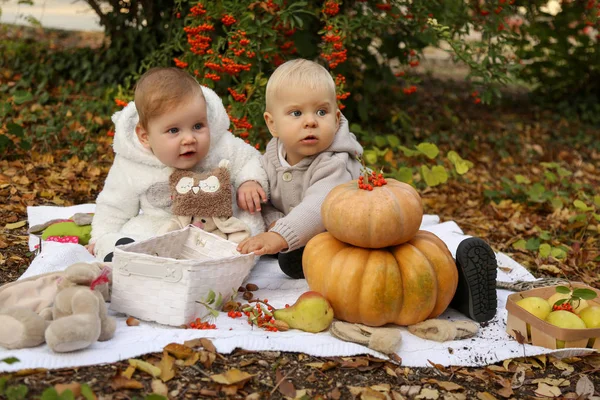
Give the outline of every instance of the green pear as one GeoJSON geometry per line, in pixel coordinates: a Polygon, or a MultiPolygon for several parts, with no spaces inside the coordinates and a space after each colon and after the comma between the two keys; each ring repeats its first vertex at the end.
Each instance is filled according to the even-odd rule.
{"type": "Polygon", "coordinates": [[[293,305],[287,308],[279,309],[274,311],[273,315],[275,319],[287,323],[290,328],[292,328],[314,333],[323,331],[329,328],[334,317],[334,311],[327,299],[319,293],[314,291],[310,291],[302,294],[293,305]]]}

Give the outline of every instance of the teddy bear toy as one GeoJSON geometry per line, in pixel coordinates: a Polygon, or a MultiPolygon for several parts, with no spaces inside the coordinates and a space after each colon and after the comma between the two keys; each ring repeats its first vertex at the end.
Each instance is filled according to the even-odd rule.
{"type": "Polygon", "coordinates": [[[229,160],[221,160],[217,168],[202,174],[186,170],[176,170],[170,175],[169,184],[172,200],[172,211],[174,215],[157,233],[161,234],[183,228],[188,225],[192,224],[206,231],[233,242],[238,243],[250,236],[250,229],[244,222],[233,216],[232,197],[232,190],[230,180],[230,174],[228,168],[229,160]]]}
{"type": "Polygon", "coordinates": [[[0,287],[0,346],[10,349],[34,347],[46,342],[54,352],[68,352],[83,349],[98,341],[105,341],[113,338],[116,327],[116,320],[108,316],[105,301],[109,299],[110,269],[99,262],[93,263],[74,263],[63,271],[36,276],[4,285],[0,287]]]}

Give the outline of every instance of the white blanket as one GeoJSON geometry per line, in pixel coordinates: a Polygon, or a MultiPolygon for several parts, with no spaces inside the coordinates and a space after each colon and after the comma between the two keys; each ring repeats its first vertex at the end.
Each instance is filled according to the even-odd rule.
{"type": "MultiPolygon", "coordinates": [[[[9,357],[15,357],[21,361],[13,364],[0,363],[0,371],[10,371],[27,368],[57,368],[82,366],[114,362],[152,352],[159,352],[166,345],[172,342],[182,343],[187,340],[202,337],[210,338],[220,353],[229,353],[236,348],[258,351],[264,350],[301,352],[322,357],[367,354],[385,358],[384,355],[357,344],[341,341],[326,333],[312,334],[295,330],[273,333],[250,327],[244,318],[232,319],[223,313],[216,319],[217,330],[180,329],[144,322],[135,327],[126,326],[124,315],[116,314],[118,325],[114,338],[106,342],[98,342],[83,351],[59,354],[54,353],[45,345],[30,349],[10,350],[0,349],[0,360],[9,357]]],[[[420,339],[402,328],[402,342],[396,351],[405,366],[417,367],[430,366],[429,361],[446,366],[452,365],[479,366],[491,364],[508,358],[554,353],[558,356],[569,356],[593,351],[588,349],[554,351],[541,347],[519,344],[505,333],[506,316],[505,303],[510,291],[498,290],[498,311],[496,317],[480,331],[475,338],[441,343],[420,339]]],[[[255,266],[248,280],[261,288],[255,293],[258,298],[267,298],[275,308],[294,303],[298,296],[309,289],[305,280],[288,279],[280,270],[275,259],[263,258],[255,266]]],[[[41,251],[21,278],[48,272],[60,270],[75,262],[94,260],[81,245],[45,242],[41,251]]],[[[454,254],[459,243],[466,237],[455,222],[439,223],[439,217],[432,215],[426,215],[421,228],[437,234],[454,254]]],[[[78,212],[93,212],[94,205],[81,205],[72,207],[28,207],[28,218],[30,226],[52,219],[69,217],[78,212]]],[[[498,270],[498,279],[504,281],[535,279],[523,266],[501,253],[497,255],[499,266],[509,268],[508,272],[498,270]]],[[[449,308],[440,318],[465,319],[463,315],[449,308]]],[[[33,250],[39,242],[37,238],[31,238],[29,247],[33,250]]]]}

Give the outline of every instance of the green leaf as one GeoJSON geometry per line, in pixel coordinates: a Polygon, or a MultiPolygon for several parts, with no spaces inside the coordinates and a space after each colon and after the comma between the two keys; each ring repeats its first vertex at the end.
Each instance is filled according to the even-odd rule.
{"type": "Polygon", "coordinates": [[[55,388],[51,387],[44,390],[41,397],[41,400],[60,400],[60,398],[55,388]]]}
{"type": "Polygon", "coordinates": [[[568,301],[570,299],[564,298],[566,299],[561,299],[556,301],[553,305],[553,306],[556,305],[558,306],[568,301]]]}
{"type": "Polygon", "coordinates": [[[33,95],[29,92],[23,91],[16,91],[14,95],[14,103],[18,105],[20,105],[33,99],[33,95]]]}
{"type": "Polygon", "coordinates": [[[376,135],[374,139],[375,145],[378,147],[384,147],[387,145],[387,141],[385,137],[380,135],[376,135]]]}
{"type": "Polygon", "coordinates": [[[216,293],[211,289],[208,294],[205,301],[207,304],[211,304],[215,301],[216,293]]]}
{"type": "Polygon", "coordinates": [[[528,189],[527,192],[528,199],[533,202],[537,202],[542,203],[545,201],[544,197],[543,197],[546,191],[545,186],[540,183],[536,183],[528,189]]]}
{"type": "Polygon", "coordinates": [[[595,195],[593,199],[593,201],[596,207],[599,208],[600,208],[600,195],[595,195]]]}
{"type": "Polygon", "coordinates": [[[566,177],[572,175],[572,172],[568,170],[561,167],[560,166],[557,170],[558,173],[561,178],[566,177]]]}
{"type": "Polygon", "coordinates": [[[593,210],[593,207],[589,207],[582,201],[578,199],[576,200],[574,200],[573,205],[579,210],[584,212],[588,211],[593,210]]]}
{"type": "Polygon", "coordinates": [[[528,178],[522,175],[519,174],[514,177],[516,183],[521,184],[530,184],[531,182],[528,178]]]}
{"type": "Polygon", "coordinates": [[[571,291],[570,288],[569,288],[565,286],[557,286],[556,288],[556,292],[559,293],[566,294],[570,294],[571,291]]]}
{"type": "Polygon", "coordinates": [[[526,249],[530,251],[536,251],[539,249],[540,245],[540,239],[538,238],[531,238],[527,240],[526,245],[526,249]]]}
{"type": "Polygon", "coordinates": [[[545,258],[547,258],[550,254],[552,249],[550,245],[546,243],[544,243],[539,246],[539,253],[540,257],[545,258]]]}
{"type": "Polygon", "coordinates": [[[23,384],[18,384],[20,385],[15,385],[7,387],[5,393],[7,400],[19,400],[26,399],[26,398],[28,391],[28,387],[23,384]]]}
{"type": "Polygon", "coordinates": [[[144,400],[168,400],[167,398],[161,395],[152,393],[154,394],[151,394],[144,397],[144,400]]]}
{"type": "Polygon", "coordinates": [[[96,400],[96,397],[92,390],[88,384],[84,383],[85,384],[81,384],[81,395],[87,400],[96,400]]]}
{"type": "Polygon", "coordinates": [[[563,202],[561,198],[557,197],[556,197],[551,200],[551,204],[554,210],[559,209],[563,207],[563,202]]]}
{"type": "Polygon", "coordinates": [[[593,213],[592,215],[596,220],[600,222],[600,214],[593,213]]]}
{"type": "Polygon", "coordinates": [[[470,161],[463,159],[454,151],[450,151],[447,155],[448,158],[453,164],[457,173],[460,175],[466,174],[464,173],[469,172],[467,171],[475,165],[470,161]]]}
{"type": "Polygon", "coordinates": [[[417,156],[421,154],[419,151],[410,149],[404,146],[401,145],[397,147],[400,149],[406,157],[412,157],[417,156]]]}
{"type": "Polygon", "coordinates": [[[591,300],[596,298],[598,294],[594,291],[589,289],[578,288],[573,290],[573,297],[577,297],[581,299],[587,300],[591,300]]]}
{"type": "Polygon", "coordinates": [[[69,388],[59,395],[59,400],[75,400],[75,397],[73,393],[69,388]]]}
{"type": "Polygon", "coordinates": [[[392,148],[397,148],[401,145],[400,141],[397,136],[393,135],[386,135],[386,137],[387,141],[392,148]]]}
{"type": "Polygon", "coordinates": [[[555,183],[557,180],[557,178],[555,174],[549,171],[545,171],[544,174],[547,180],[551,183],[555,183]]]}
{"type": "Polygon", "coordinates": [[[18,137],[22,138],[24,134],[24,130],[22,126],[12,122],[6,124],[7,129],[9,133],[18,137]]]}
{"type": "Polygon", "coordinates": [[[14,357],[6,357],[8,358],[1,359],[0,362],[3,362],[9,364],[9,365],[18,362],[20,362],[20,360],[14,357]]]}
{"type": "Polygon", "coordinates": [[[527,242],[523,239],[521,239],[512,244],[512,246],[513,248],[519,250],[526,250],[526,244],[527,242]]]}
{"type": "Polygon", "coordinates": [[[563,249],[558,247],[553,247],[551,251],[551,256],[557,259],[563,259],[567,256],[567,252],[563,249]]]}
{"type": "Polygon", "coordinates": [[[539,238],[546,241],[552,240],[551,239],[552,237],[548,231],[542,231],[541,233],[540,231],[539,238]]]}
{"type": "Polygon", "coordinates": [[[540,165],[546,169],[555,169],[559,168],[559,164],[555,162],[541,162],[540,165]]]}
{"type": "Polygon", "coordinates": [[[437,146],[432,143],[424,142],[419,144],[415,147],[419,150],[419,152],[423,154],[430,159],[434,159],[439,154],[439,150],[437,146]]]}
{"type": "Polygon", "coordinates": [[[350,131],[357,134],[362,134],[366,133],[361,127],[361,126],[355,123],[352,123],[350,126],[350,131]]]}
{"type": "Polygon", "coordinates": [[[378,159],[377,153],[373,150],[365,150],[363,154],[363,157],[367,165],[373,165],[377,163],[377,159],[378,159]]]}
{"type": "Polygon", "coordinates": [[[410,168],[406,167],[402,167],[398,169],[394,175],[395,179],[399,180],[399,181],[407,183],[411,183],[413,179],[413,170],[410,168]]]}
{"type": "Polygon", "coordinates": [[[6,386],[7,381],[8,383],[8,378],[6,377],[0,377],[0,395],[4,395],[6,386]]]}
{"type": "Polygon", "coordinates": [[[423,177],[425,181],[428,186],[433,187],[446,182],[448,177],[446,170],[443,166],[435,166],[431,169],[424,165],[421,168],[421,172],[423,177]]]}

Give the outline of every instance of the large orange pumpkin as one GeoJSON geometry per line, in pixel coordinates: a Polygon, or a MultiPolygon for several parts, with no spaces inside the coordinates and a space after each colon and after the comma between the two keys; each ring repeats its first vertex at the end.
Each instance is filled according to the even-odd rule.
{"type": "Polygon", "coordinates": [[[328,232],[317,235],[306,244],[303,256],[303,269],[310,289],[319,292],[327,298],[333,307],[336,318],[350,322],[376,326],[392,323],[400,325],[411,325],[439,315],[446,309],[455,293],[458,281],[458,273],[452,256],[445,244],[435,235],[426,231],[419,231],[412,240],[404,244],[384,249],[367,249],[353,246],[338,240],[328,232]]]}
{"type": "Polygon", "coordinates": [[[328,232],[341,241],[357,246],[368,248],[382,248],[401,244],[410,240],[419,229],[423,214],[423,208],[420,196],[412,186],[389,178],[386,185],[379,187],[374,187],[372,191],[359,189],[357,180],[336,186],[326,197],[321,208],[321,213],[324,226],[328,232]]]}

